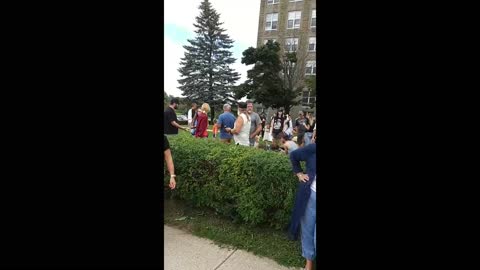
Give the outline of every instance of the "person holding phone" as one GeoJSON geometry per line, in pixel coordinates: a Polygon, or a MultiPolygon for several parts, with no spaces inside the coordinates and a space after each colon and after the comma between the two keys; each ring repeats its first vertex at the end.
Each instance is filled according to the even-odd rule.
{"type": "Polygon", "coordinates": [[[295,120],[295,128],[294,128],[297,134],[297,143],[300,147],[304,146],[305,133],[310,129],[310,125],[309,121],[305,116],[303,111],[299,111],[298,115],[300,116],[295,120]]]}

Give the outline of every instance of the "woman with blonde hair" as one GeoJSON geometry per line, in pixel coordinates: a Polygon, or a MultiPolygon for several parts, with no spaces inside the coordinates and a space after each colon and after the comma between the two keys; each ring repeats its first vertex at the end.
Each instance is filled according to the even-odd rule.
{"type": "Polygon", "coordinates": [[[207,132],[208,124],[208,112],[210,111],[210,107],[208,103],[203,103],[201,107],[198,111],[196,121],[197,119],[197,126],[195,132],[195,137],[201,138],[205,138],[208,137],[208,130],[207,132]]]}

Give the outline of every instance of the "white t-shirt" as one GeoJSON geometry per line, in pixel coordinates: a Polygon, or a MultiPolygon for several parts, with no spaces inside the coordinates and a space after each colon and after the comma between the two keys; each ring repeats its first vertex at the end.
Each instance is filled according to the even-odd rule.
{"type": "Polygon", "coordinates": [[[315,177],[311,185],[311,190],[314,192],[316,192],[316,174],[315,177]]]}
{"type": "Polygon", "coordinates": [[[188,110],[188,124],[191,124],[192,120],[192,109],[188,110]]]}
{"type": "Polygon", "coordinates": [[[292,122],[291,120],[285,120],[284,125],[284,133],[288,135],[292,135],[293,131],[292,122]]]}

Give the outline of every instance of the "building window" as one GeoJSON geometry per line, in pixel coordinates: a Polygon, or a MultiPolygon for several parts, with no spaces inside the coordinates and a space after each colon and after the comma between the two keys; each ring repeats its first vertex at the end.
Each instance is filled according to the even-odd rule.
{"type": "Polygon", "coordinates": [[[316,51],[316,37],[310,37],[309,40],[309,51],[316,51]]]}
{"type": "Polygon", "coordinates": [[[303,106],[307,106],[314,107],[311,105],[315,104],[316,100],[316,96],[311,93],[312,92],[308,90],[304,90],[302,94],[302,104],[303,106]]]}
{"type": "Polygon", "coordinates": [[[292,52],[297,51],[299,38],[286,38],[285,41],[285,51],[292,52]]]}
{"type": "Polygon", "coordinates": [[[278,13],[271,13],[266,15],[266,25],[265,30],[277,30],[278,24],[278,13]]]}
{"type": "Polygon", "coordinates": [[[299,2],[304,0],[289,0],[289,2],[299,2]]]}
{"type": "Polygon", "coordinates": [[[288,15],[287,29],[293,29],[300,28],[301,12],[302,11],[292,11],[294,12],[289,12],[288,15]]]}
{"type": "Polygon", "coordinates": [[[316,28],[316,10],[312,10],[312,15],[311,24],[311,28],[316,28]]]}
{"type": "Polygon", "coordinates": [[[308,75],[316,75],[316,62],[314,61],[307,61],[305,74],[308,75]]]}
{"type": "Polygon", "coordinates": [[[267,0],[267,4],[270,5],[274,4],[278,4],[280,0],[267,0]]]}
{"type": "Polygon", "coordinates": [[[265,39],[263,43],[264,45],[270,40],[273,42],[276,42],[276,39],[267,39],[266,41],[265,39]]]}

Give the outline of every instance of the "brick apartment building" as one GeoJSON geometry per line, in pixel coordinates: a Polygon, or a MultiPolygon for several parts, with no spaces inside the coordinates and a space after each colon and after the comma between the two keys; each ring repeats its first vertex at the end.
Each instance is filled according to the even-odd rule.
{"type": "MultiPolygon", "coordinates": [[[[316,75],[316,1],[308,0],[261,0],[260,5],[259,24],[257,42],[257,47],[264,45],[269,39],[277,42],[281,45],[282,53],[286,51],[296,51],[298,58],[298,63],[300,70],[305,76],[316,75]]],[[[301,106],[297,108],[292,108],[291,114],[295,116],[299,109],[303,109],[310,108],[310,105],[315,103],[316,97],[310,94],[308,90],[302,92],[302,99],[301,106]]]]}

